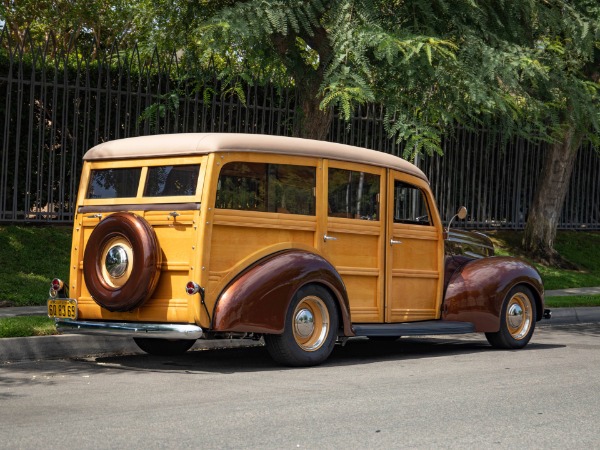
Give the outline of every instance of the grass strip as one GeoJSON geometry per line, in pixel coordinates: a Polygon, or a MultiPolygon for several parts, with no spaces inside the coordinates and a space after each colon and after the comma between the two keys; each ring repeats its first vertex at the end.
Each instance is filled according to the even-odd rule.
{"type": "Polygon", "coordinates": [[[65,226],[12,226],[0,226],[0,302],[7,302],[12,306],[44,305],[48,297],[48,292],[51,280],[56,276],[68,282],[72,228],[65,226]]]}
{"type": "MultiPolygon", "coordinates": [[[[578,266],[580,270],[570,270],[548,267],[538,264],[534,264],[541,274],[546,290],[600,286],[600,239],[600,233],[596,232],[566,231],[558,231],[555,243],[555,248],[562,256],[578,266]]],[[[493,240],[497,255],[506,256],[515,256],[527,259],[520,247],[523,231],[493,231],[487,233],[493,240]]]]}
{"type": "Polygon", "coordinates": [[[545,302],[546,307],[551,308],[561,308],[584,307],[596,307],[600,306],[600,295],[584,295],[580,296],[574,296],[552,297],[546,297],[545,302]]]}
{"type": "Polygon", "coordinates": [[[58,334],[56,328],[54,319],[43,316],[19,316],[15,317],[0,318],[0,338],[17,337],[40,336],[53,335],[58,334]]]}

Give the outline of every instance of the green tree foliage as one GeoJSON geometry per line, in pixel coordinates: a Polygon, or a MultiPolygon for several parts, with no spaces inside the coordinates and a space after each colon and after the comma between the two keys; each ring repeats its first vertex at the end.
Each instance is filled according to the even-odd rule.
{"type": "Polygon", "coordinates": [[[347,118],[355,105],[368,101],[380,102],[386,107],[390,133],[406,143],[404,156],[411,159],[419,153],[441,152],[441,136],[457,124],[472,127],[490,120],[501,123],[505,140],[515,133],[551,142],[541,183],[536,196],[524,242],[525,247],[541,256],[554,255],[553,241],[577,150],[584,137],[598,142],[599,4],[593,0],[538,0],[482,2],[473,0],[362,0],[310,1],[249,0],[230,2],[197,27],[198,40],[209,44],[206,49],[266,67],[282,67],[299,91],[302,117],[297,135],[325,139],[334,105],[347,118]]]}
{"type": "MultiPolygon", "coordinates": [[[[299,136],[326,139],[334,106],[347,119],[357,104],[372,101],[384,104],[388,112],[389,132],[407,143],[404,157],[411,158],[421,152],[441,152],[441,135],[459,123],[474,126],[491,119],[502,120],[507,131],[550,138],[547,126],[547,102],[536,89],[547,80],[551,67],[546,62],[545,34],[555,26],[561,1],[551,7],[540,1],[522,1],[477,2],[472,0],[385,0],[338,0],[325,2],[320,0],[230,0],[221,2],[175,3],[163,19],[169,24],[167,30],[158,25],[153,31],[154,40],[177,46],[198,61],[221,61],[231,75],[273,80],[280,84],[293,84],[299,92],[299,116],[303,118],[294,133],[299,136]]],[[[163,4],[155,1],[147,7],[164,9],[163,4]]],[[[160,11],[146,12],[145,16],[160,17],[160,11]]]]}
{"type": "Polygon", "coordinates": [[[80,47],[87,47],[93,52],[110,47],[117,42],[123,43],[132,37],[138,39],[142,31],[138,26],[137,16],[138,12],[137,8],[141,5],[143,0],[2,0],[0,4],[0,18],[6,25],[12,41],[23,47],[27,47],[33,42],[55,39],[59,50],[70,51],[76,43],[80,47]]]}

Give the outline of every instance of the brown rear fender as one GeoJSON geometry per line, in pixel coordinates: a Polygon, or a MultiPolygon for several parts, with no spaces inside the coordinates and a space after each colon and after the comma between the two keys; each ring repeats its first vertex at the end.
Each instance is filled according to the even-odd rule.
{"type": "Polygon", "coordinates": [[[291,249],[275,253],[262,259],[245,269],[226,286],[218,297],[214,310],[211,331],[246,332],[277,334],[283,333],[286,313],[290,303],[298,289],[309,284],[318,284],[328,289],[336,301],[345,336],[353,336],[350,317],[348,297],[343,281],[333,266],[321,256],[307,251],[291,249]]]}
{"type": "Polygon", "coordinates": [[[481,259],[471,260],[455,270],[448,282],[442,309],[442,320],[470,322],[474,324],[477,332],[497,332],[500,327],[500,317],[503,301],[512,288],[518,285],[523,285],[530,288],[535,298],[537,315],[537,321],[542,318],[544,308],[543,301],[543,284],[539,273],[533,266],[522,260],[510,257],[491,257],[481,259]]]}

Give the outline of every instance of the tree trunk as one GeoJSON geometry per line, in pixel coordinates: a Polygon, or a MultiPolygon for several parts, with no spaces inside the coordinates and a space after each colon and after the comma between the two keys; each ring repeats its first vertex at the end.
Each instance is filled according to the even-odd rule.
{"type": "Polygon", "coordinates": [[[299,137],[320,140],[326,140],[330,127],[333,116],[333,111],[331,107],[326,110],[320,109],[319,82],[316,80],[311,83],[310,81],[306,82],[303,86],[298,86],[298,105],[296,111],[296,119],[294,123],[293,134],[295,137],[299,137]]]}
{"type": "Polygon", "coordinates": [[[522,243],[524,249],[534,258],[550,265],[569,266],[569,263],[563,260],[554,249],[554,243],[558,226],[575,161],[582,137],[580,133],[576,132],[572,126],[568,126],[561,140],[551,145],[546,156],[540,178],[528,216],[522,243]]]}
{"type": "Polygon", "coordinates": [[[306,33],[299,36],[303,41],[318,53],[319,57],[318,67],[314,68],[304,58],[297,45],[297,36],[294,32],[286,35],[276,34],[272,35],[272,42],[277,53],[295,81],[298,94],[298,103],[296,107],[296,114],[292,132],[294,137],[298,137],[322,140],[326,140],[333,117],[333,109],[321,110],[320,105],[322,99],[321,86],[324,80],[327,65],[330,61],[333,51],[330,44],[327,30],[322,27],[316,27],[312,34],[306,33]]]}

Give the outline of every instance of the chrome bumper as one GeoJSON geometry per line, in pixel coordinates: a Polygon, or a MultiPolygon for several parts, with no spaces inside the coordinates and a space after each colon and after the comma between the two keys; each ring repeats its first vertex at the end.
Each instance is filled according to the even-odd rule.
{"type": "Polygon", "coordinates": [[[187,339],[192,340],[199,339],[203,334],[202,328],[191,324],[146,323],[112,322],[88,321],[76,321],[65,319],[56,319],[56,326],[57,330],[62,333],[89,334],[140,337],[151,338],[174,339],[187,339]]]}

